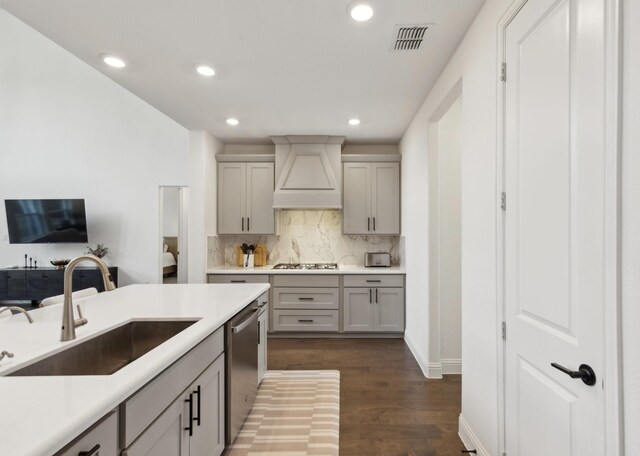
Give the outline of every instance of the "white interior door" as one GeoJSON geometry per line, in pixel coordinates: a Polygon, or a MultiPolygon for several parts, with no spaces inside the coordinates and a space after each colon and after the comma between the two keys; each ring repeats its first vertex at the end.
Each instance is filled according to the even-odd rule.
{"type": "Polygon", "coordinates": [[[605,70],[604,52],[605,2],[601,0],[529,0],[506,29],[505,154],[505,187],[507,198],[505,217],[505,308],[507,326],[505,392],[506,453],[510,456],[601,456],[605,454],[604,334],[605,174],[604,118],[605,70]],[[553,367],[552,362],[577,372],[583,363],[595,371],[596,381],[592,386],[553,367]]]}

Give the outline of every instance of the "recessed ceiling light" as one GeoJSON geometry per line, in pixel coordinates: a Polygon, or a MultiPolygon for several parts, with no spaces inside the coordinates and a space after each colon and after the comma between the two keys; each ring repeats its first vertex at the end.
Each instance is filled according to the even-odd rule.
{"type": "Polygon", "coordinates": [[[353,119],[349,119],[348,123],[352,126],[356,126],[360,124],[361,122],[360,120],[356,118],[351,118],[353,119]]]}
{"type": "Polygon", "coordinates": [[[232,126],[237,126],[239,124],[239,120],[235,118],[229,118],[227,119],[226,120],[227,124],[231,125],[232,126]]]}
{"type": "Polygon", "coordinates": [[[351,17],[356,21],[361,22],[368,21],[373,15],[373,11],[372,7],[365,3],[355,2],[357,3],[352,3],[349,7],[351,17]]]}
{"type": "Polygon", "coordinates": [[[196,68],[196,70],[200,75],[208,77],[215,75],[215,73],[214,69],[208,66],[204,65],[201,65],[196,68]]]}
{"type": "Polygon", "coordinates": [[[117,68],[123,68],[127,65],[126,64],[123,60],[117,57],[110,55],[103,55],[101,56],[104,62],[105,63],[110,66],[117,68]]]}

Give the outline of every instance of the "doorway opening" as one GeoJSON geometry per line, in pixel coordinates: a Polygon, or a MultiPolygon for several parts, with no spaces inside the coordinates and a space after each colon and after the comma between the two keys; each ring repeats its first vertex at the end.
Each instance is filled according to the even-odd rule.
{"type": "Polygon", "coordinates": [[[159,270],[160,278],[159,282],[164,284],[179,283],[187,283],[187,225],[188,203],[188,188],[176,186],[161,186],[160,191],[160,237],[159,241],[160,263],[159,270]]]}
{"type": "Polygon", "coordinates": [[[462,141],[462,110],[461,81],[450,92],[429,123],[429,232],[430,348],[429,377],[440,378],[446,374],[462,374],[461,297],[461,163],[462,141]]]}

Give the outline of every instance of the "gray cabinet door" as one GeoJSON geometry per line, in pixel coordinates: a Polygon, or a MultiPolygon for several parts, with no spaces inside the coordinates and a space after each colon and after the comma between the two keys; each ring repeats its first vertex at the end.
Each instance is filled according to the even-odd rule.
{"type": "Polygon", "coordinates": [[[189,389],[193,403],[193,434],[189,440],[190,456],[220,456],[225,449],[225,412],[224,355],[220,355],[196,380],[189,389]]]}
{"type": "Polygon", "coordinates": [[[376,288],[374,291],[374,325],[375,331],[382,332],[400,332],[404,331],[404,288],[376,288]]]}
{"type": "Polygon", "coordinates": [[[344,332],[367,332],[374,331],[374,317],[373,290],[369,288],[344,288],[343,311],[344,332]]]}
{"type": "Polygon", "coordinates": [[[246,222],[245,218],[246,210],[246,165],[243,163],[219,163],[218,168],[218,234],[240,234],[244,232],[246,227],[246,222]]]}
{"type": "Polygon", "coordinates": [[[258,347],[258,381],[261,382],[267,370],[267,339],[269,310],[268,308],[259,316],[258,323],[258,336],[259,340],[258,347]]]}
{"type": "Polygon", "coordinates": [[[344,163],[343,168],[343,234],[368,234],[371,230],[371,163],[344,163]]]}
{"type": "Polygon", "coordinates": [[[246,231],[250,233],[259,234],[274,234],[275,228],[273,202],[274,180],[274,163],[246,163],[246,170],[247,187],[246,218],[246,231]]]}
{"type": "Polygon", "coordinates": [[[131,446],[122,452],[122,456],[189,456],[189,433],[185,428],[189,423],[189,411],[184,399],[188,399],[188,394],[183,393],[139,436],[131,446]]]}
{"type": "Polygon", "coordinates": [[[400,234],[400,178],[399,163],[395,162],[383,163],[371,163],[371,170],[372,191],[371,204],[371,216],[372,218],[371,227],[373,234],[400,234]]]}

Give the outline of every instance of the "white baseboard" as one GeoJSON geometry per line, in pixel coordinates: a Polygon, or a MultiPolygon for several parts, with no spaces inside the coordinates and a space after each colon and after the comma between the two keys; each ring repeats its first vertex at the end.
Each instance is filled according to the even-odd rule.
{"type": "Polygon", "coordinates": [[[440,363],[428,363],[428,370],[427,377],[433,379],[442,379],[443,375],[443,371],[442,364],[440,363]]]}
{"type": "Polygon", "coordinates": [[[405,334],[405,342],[419,365],[425,377],[432,379],[441,379],[443,375],[454,374],[462,374],[462,366],[461,359],[444,359],[437,363],[430,363],[420,357],[413,342],[405,334]]]}
{"type": "Polygon", "coordinates": [[[486,449],[480,442],[479,440],[462,415],[459,416],[459,436],[465,446],[466,450],[471,450],[475,449],[478,456],[490,456],[489,452],[486,449]]]}
{"type": "Polygon", "coordinates": [[[442,372],[444,375],[453,374],[462,374],[462,359],[441,359],[442,368],[442,372]]]}
{"type": "Polygon", "coordinates": [[[415,346],[411,340],[405,335],[404,339],[406,344],[409,348],[414,358],[417,362],[421,369],[425,377],[429,378],[429,372],[428,363],[419,356],[415,346]]]}

